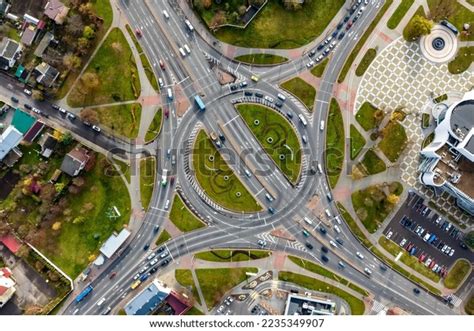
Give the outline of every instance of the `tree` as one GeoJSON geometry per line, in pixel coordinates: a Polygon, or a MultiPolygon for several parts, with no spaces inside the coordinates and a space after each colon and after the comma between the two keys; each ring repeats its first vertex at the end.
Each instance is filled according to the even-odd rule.
{"type": "Polygon", "coordinates": [[[26,245],[22,244],[18,250],[15,255],[21,258],[26,258],[30,253],[30,248],[26,245]]]}
{"type": "Polygon", "coordinates": [[[59,222],[55,222],[52,226],[52,230],[55,231],[59,231],[61,228],[61,224],[62,226],[61,222],[57,221],[59,222]]]}
{"type": "Polygon", "coordinates": [[[82,37],[77,40],[77,52],[82,55],[85,54],[90,47],[90,41],[86,38],[82,37]]]}
{"type": "Polygon", "coordinates": [[[96,111],[90,108],[84,108],[80,113],[81,120],[84,121],[88,122],[92,124],[96,124],[99,122],[98,117],[98,115],[96,111]]]}
{"type": "Polygon", "coordinates": [[[54,186],[57,193],[59,193],[64,189],[65,185],[64,183],[56,183],[54,186]]]}
{"type": "Polygon", "coordinates": [[[87,72],[82,75],[80,79],[83,86],[85,88],[90,92],[98,88],[100,82],[99,78],[97,74],[92,72],[87,72]]]}
{"type": "Polygon", "coordinates": [[[433,22],[420,15],[415,15],[410,21],[405,28],[403,32],[403,36],[405,40],[410,41],[414,41],[418,40],[421,36],[430,34],[433,22]]]}
{"type": "Polygon", "coordinates": [[[430,12],[430,18],[436,21],[443,19],[446,19],[456,14],[458,6],[457,4],[457,0],[436,0],[433,5],[429,6],[433,9],[430,12]]]}
{"type": "Polygon", "coordinates": [[[387,201],[391,204],[395,205],[400,201],[400,197],[398,195],[394,194],[389,194],[387,198],[387,201]]]}
{"type": "Polygon", "coordinates": [[[81,64],[81,59],[77,56],[71,53],[67,53],[69,54],[64,55],[63,60],[63,65],[68,69],[74,71],[80,68],[82,63],[81,64]]]}
{"type": "Polygon", "coordinates": [[[37,101],[42,101],[44,100],[44,96],[42,91],[35,89],[32,92],[32,98],[37,101]]]}
{"type": "Polygon", "coordinates": [[[81,216],[79,216],[75,218],[74,219],[72,223],[75,224],[80,224],[84,223],[85,219],[85,217],[81,216]]]}
{"type": "Polygon", "coordinates": [[[65,132],[67,133],[62,134],[58,141],[65,146],[66,146],[70,145],[73,141],[73,137],[71,133],[69,132],[65,132]]]}
{"type": "Polygon", "coordinates": [[[81,17],[78,15],[72,15],[67,19],[67,23],[65,27],[65,32],[66,30],[67,35],[71,35],[77,37],[79,37],[82,33],[84,29],[84,24],[81,17]]]}
{"type": "Polygon", "coordinates": [[[95,33],[94,29],[90,26],[85,26],[83,30],[83,37],[89,40],[90,40],[94,39],[95,35],[95,33]]]}

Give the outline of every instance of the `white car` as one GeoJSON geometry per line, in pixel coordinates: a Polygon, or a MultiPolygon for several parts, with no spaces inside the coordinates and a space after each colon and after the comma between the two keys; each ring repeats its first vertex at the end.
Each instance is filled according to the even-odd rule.
{"type": "Polygon", "coordinates": [[[133,278],[134,281],[138,279],[140,276],[139,272],[138,274],[136,274],[133,278]]]}
{"type": "Polygon", "coordinates": [[[426,268],[427,267],[431,264],[432,260],[431,258],[428,258],[425,263],[426,268]]]}
{"type": "Polygon", "coordinates": [[[153,259],[156,255],[156,253],[152,252],[154,253],[152,253],[146,258],[149,260],[153,259]]]}
{"type": "Polygon", "coordinates": [[[164,82],[163,82],[162,78],[158,78],[159,86],[162,87],[164,86],[164,82]]]}
{"type": "Polygon", "coordinates": [[[358,258],[363,259],[364,259],[364,256],[358,251],[357,250],[356,254],[358,258]]]}
{"type": "Polygon", "coordinates": [[[393,232],[391,231],[387,234],[386,238],[389,239],[390,239],[393,234],[393,232]]]}
{"type": "Polygon", "coordinates": [[[370,269],[366,268],[364,268],[364,272],[368,275],[370,276],[372,273],[372,271],[370,269]]]}
{"type": "Polygon", "coordinates": [[[158,258],[156,258],[152,260],[149,264],[151,266],[155,265],[158,261],[158,258]]]}
{"type": "Polygon", "coordinates": [[[37,108],[33,107],[32,110],[34,112],[38,114],[41,114],[41,111],[37,108]]]}
{"type": "Polygon", "coordinates": [[[170,202],[169,198],[165,203],[164,209],[167,210],[169,209],[170,202]]]}
{"type": "Polygon", "coordinates": [[[340,218],[340,216],[335,216],[336,223],[337,222],[340,226],[342,223],[342,222],[340,218]]]}
{"type": "Polygon", "coordinates": [[[338,248],[337,244],[333,241],[331,239],[330,242],[329,242],[331,246],[335,247],[333,248],[338,248]]]}
{"type": "Polygon", "coordinates": [[[257,242],[259,246],[264,247],[268,244],[267,243],[265,240],[258,240],[258,242],[257,242]]]}
{"type": "Polygon", "coordinates": [[[455,250],[453,249],[452,248],[449,254],[449,255],[451,258],[454,254],[455,250]]]}
{"type": "Polygon", "coordinates": [[[101,131],[101,128],[95,125],[94,126],[93,124],[92,129],[98,133],[102,132],[101,131]]]}
{"type": "Polygon", "coordinates": [[[23,92],[28,95],[31,96],[32,95],[32,91],[27,89],[24,89],[23,92]]]}
{"type": "Polygon", "coordinates": [[[340,234],[341,232],[340,227],[339,229],[338,225],[334,225],[334,228],[337,233],[340,234]]]}
{"type": "Polygon", "coordinates": [[[405,239],[404,239],[400,242],[400,246],[402,247],[406,244],[407,240],[405,239]]]}
{"type": "Polygon", "coordinates": [[[273,98],[272,98],[268,96],[264,96],[264,100],[269,101],[267,102],[273,103],[274,102],[273,98]]]}
{"type": "Polygon", "coordinates": [[[315,64],[314,61],[311,61],[305,65],[309,68],[310,68],[315,64]]]}

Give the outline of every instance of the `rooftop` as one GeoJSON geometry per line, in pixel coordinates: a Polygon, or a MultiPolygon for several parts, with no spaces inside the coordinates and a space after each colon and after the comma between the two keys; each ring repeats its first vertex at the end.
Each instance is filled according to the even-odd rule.
{"type": "Polygon", "coordinates": [[[170,291],[169,289],[164,287],[159,281],[155,279],[152,283],[143,290],[128,303],[125,307],[125,311],[127,315],[147,315],[153,312],[163,301],[169,295],[170,291]]]}
{"type": "MultiPolygon", "coordinates": [[[[460,140],[464,140],[465,136],[474,128],[474,99],[469,100],[469,99],[461,102],[455,106],[452,112],[450,126],[451,124],[451,129],[457,136],[460,140]]],[[[470,152],[474,154],[474,150],[471,149],[470,152]]]]}
{"type": "Polygon", "coordinates": [[[20,143],[24,135],[15,128],[16,127],[10,126],[1,134],[0,139],[0,160],[3,160],[10,151],[20,143]]]}
{"type": "Polygon", "coordinates": [[[287,300],[287,306],[285,311],[285,315],[334,315],[335,309],[335,303],[329,300],[320,298],[309,297],[290,294],[287,300]]]}
{"type": "Polygon", "coordinates": [[[35,122],[36,120],[35,118],[27,113],[24,112],[18,108],[17,108],[14,113],[13,119],[11,124],[19,131],[23,134],[26,134],[31,128],[35,122]]]}
{"type": "Polygon", "coordinates": [[[123,229],[118,235],[114,234],[112,234],[102,246],[100,250],[101,253],[108,258],[110,258],[120,247],[126,240],[130,235],[130,233],[127,229],[123,229]]]}

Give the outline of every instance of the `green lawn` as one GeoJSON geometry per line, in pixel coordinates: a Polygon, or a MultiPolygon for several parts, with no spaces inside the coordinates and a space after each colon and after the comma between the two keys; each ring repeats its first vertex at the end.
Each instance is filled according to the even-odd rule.
{"type": "Polygon", "coordinates": [[[359,109],[356,114],[356,120],[362,127],[366,131],[368,131],[376,128],[381,121],[382,121],[383,117],[375,106],[368,102],[364,102],[359,109]]]}
{"type": "Polygon", "coordinates": [[[330,187],[334,188],[338,180],[343,167],[344,155],[344,146],[345,140],[343,120],[341,111],[336,99],[332,97],[328,116],[326,134],[326,150],[325,154],[326,158],[326,166],[330,187]]]}
{"type": "Polygon", "coordinates": [[[423,128],[427,128],[429,126],[431,117],[430,114],[426,113],[423,113],[422,116],[422,126],[423,128]]]}
{"type": "Polygon", "coordinates": [[[356,158],[359,154],[366,143],[364,136],[359,132],[355,126],[351,124],[350,127],[350,145],[351,151],[350,155],[352,160],[356,158]]]}
{"type": "Polygon", "coordinates": [[[165,230],[164,229],[158,238],[157,239],[155,243],[157,247],[164,243],[170,239],[171,239],[171,235],[165,230]]]}
{"type": "Polygon", "coordinates": [[[195,300],[200,304],[201,304],[200,298],[195,284],[193,279],[191,270],[187,269],[176,269],[175,272],[175,277],[177,282],[184,287],[189,288],[192,293],[195,300]]]}
{"type": "MultiPolygon", "coordinates": [[[[356,212],[359,218],[370,233],[374,233],[392,210],[395,205],[396,204],[391,202],[389,197],[381,185],[373,185],[365,189],[353,192],[351,197],[354,209],[356,212]]],[[[397,185],[390,185],[388,191],[395,196],[399,196],[401,193],[401,183],[397,185]]]]}
{"type": "Polygon", "coordinates": [[[162,124],[162,118],[163,112],[161,108],[159,108],[156,112],[152,121],[145,136],[145,141],[148,142],[154,140],[159,134],[161,130],[162,124]]]}
{"type": "Polygon", "coordinates": [[[357,77],[358,76],[362,76],[368,68],[377,55],[377,51],[373,48],[369,48],[366,52],[361,61],[357,67],[355,72],[357,77]]]}
{"type": "Polygon", "coordinates": [[[452,61],[448,63],[448,69],[450,73],[454,74],[458,74],[468,70],[471,64],[474,60],[474,46],[469,46],[471,47],[463,47],[459,48],[459,50],[456,56],[452,61]]]}
{"type": "Polygon", "coordinates": [[[118,169],[120,170],[116,171],[111,168],[109,172],[106,173],[109,175],[115,175],[120,176],[118,175],[123,174],[129,184],[131,179],[130,169],[130,165],[122,161],[117,159],[113,159],[113,162],[120,168],[118,169]]]}
{"type": "Polygon", "coordinates": [[[282,271],[279,274],[279,280],[293,283],[297,285],[301,286],[310,290],[318,291],[326,293],[334,294],[347,302],[350,306],[352,315],[363,315],[365,310],[365,306],[363,301],[344,291],[337,287],[313,278],[306,276],[290,272],[282,271]]]}
{"type": "Polygon", "coordinates": [[[336,281],[340,283],[345,286],[349,286],[350,287],[364,296],[368,296],[369,292],[351,283],[346,279],[319,265],[303,259],[293,256],[289,256],[289,259],[294,263],[299,266],[312,272],[328,278],[336,281]]]}
{"type": "Polygon", "coordinates": [[[280,87],[286,90],[295,96],[307,107],[309,111],[312,111],[316,94],[315,88],[299,77],[296,77],[281,84],[280,83],[280,87]]]}
{"type": "Polygon", "coordinates": [[[252,212],[259,211],[262,209],[255,199],[233,172],[209,138],[204,130],[202,130],[198,133],[194,147],[193,160],[193,167],[196,174],[196,179],[201,187],[211,199],[223,207],[233,211],[252,212]]]}
{"type": "Polygon", "coordinates": [[[299,141],[295,131],[286,118],[270,108],[256,104],[239,104],[236,107],[244,121],[260,143],[263,148],[270,156],[279,168],[287,177],[292,183],[296,183],[300,174],[301,166],[301,150],[299,141]]]}
{"type": "Polygon", "coordinates": [[[347,59],[339,75],[338,79],[338,83],[342,83],[347,75],[347,74],[351,68],[352,64],[365,43],[370,36],[372,36],[373,31],[379,22],[393,2],[393,0],[387,0],[379,11],[375,19],[371,23],[356,45],[347,59]]]}
{"type": "Polygon", "coordinates": [[[388,252],[395,257],[401,252],[403,253],[399,261],[406,265],[412,269],[425,276],[436,283],[440,281],[440,277],[429,269],[425,267],[423,263],[418,262],[418,260],[415,256],[411,256],[402,248],[399,245],[383,236],[379,237],[379,244],[388,252]]]}
{"type": "Polygon", "coordinates": [[[126,29],[130,36],[133,41],[134,44],[136,49],[139,54],[143,53],[143,50],[135,35],[134,31],[132,29],[129,24],[126,24],[126,29]]]}
{"type": "Polygon", "coordinates": [[[104,21],[104,29],[107,30],[110,26],[112,22],[113,18],[113,11],[112,9],[109,1],[97,0],[89,0],[88,2],[92,4],[93,11],[94,11],[97,16],[102,18],[104,21]]]}
{"type": "Polygon", "coordinates": [[[396,28],[407,12],[413,4],[415,0],[402,0],[400,4],[390,18],[387,23],[387,27],[392,30],[396,28]]]}
{"type": "Polygon", "coordinates": [[[373,175],[382,172],[386,170],[386,166],[383,160],[379,158],[375,152],[371,149],[369,149],[364,156],[363,160],[358,164],[362,167],[362,171],[365,176],[373,175]]]}
{"type": "Polygon", "coordinates": [[[99,123],[101,125],[107,127],[112,130],[114,134],[118,134],[130,138],[137,138],[140,123],[142,108],[141,103],[133,103],[131,104],[126,104],[113,106],[99,107],[94,108],[94,109],[98,115],[99,123]]]}
{"type": "Polygon", "coordinates": [[[466,23],[470,23],[470,28],[468,31],[468,37],[460,33],[460,39],[465,40],[474,41],[474,12],[470,10],[457,1],[444,2],[447,0],[427,0],[427,3],[433,16],[433,21],[438,21],[446,19],[451,23],[456,26],[459,31],[463,31],[463,25],[466,23]],[[452,3],[452,10],[447,11],[443,5],[440,5],[442,9],[438,11],[438,15],[434,14],[438,5],[445,3],[452,3]],[[449,15],[445,14],[449,11],[449,15]]]}
{"type": "Polygon", "coordinates": [[[123,101],[134,100],[139,96],[141,88],[136,65],[130,48],[121,30],[115,27],[109,34],[104,42],[86,69],[85,73],[92,73],[97,75],[99,82],[98,86],[88,89],[80,79],[72,90],[67,99],[68,103],[71,107],[80,107],[84,106],[105,104],[123,101]]]}
{"type": "Polygon", "coordinates": [[[254,260],[265,258],[270,256],[270,251],[246,250],[213,250],[211,251],[203,252],[195,254],[195,258],[208,261],[215,262],[236,262],[254,260]]]}
{"type": "Polygon", "coordinates": [[[159,91],[159,87],[157,79],[154,73],[150,63],[147,57],[143,52],[141,55],[140,53],[140,58],[146,75],[150,83],[154,90],[159,91]]]}
{"type": "Polygon", "coordinates": [[[326,66],[328,64],[329,60],[330,59],[326,58],[319,64],[314,67],[311,71],[312,74],[317,77],[322,77],[323,74],[326,66]]]}
{"type": "Polygon", "coordinates": [[[302,9],[294,12],[286,10],[280,0],[270,0],[267,4],[253,21],[244,30],[237,28],[226,27],[218,30],[214,35],[220,40],[234,45],[244,47],[289,49],[300,47],[312,41],[322,33],[339,10],[344,5],[344,0],[325,0],[311,1],[305,4],[302,9]]]}
{"type": "Polygon", "coordinates": [[[422,146],[422,148],[424,148],[430,144],[434,139],[434,132],[431,133],[431,134],[426,137],[423,141],[422,146]]]}
{"type": "Polygon", "coordinates": [[[151,199],[154,187],[156,172],[156,161],[154,157],[149,157],[140,160],[140,189],[142,206],[147,210],[151,199]]]}
{"type": "Polygon", "coordinates": [[[358,225],[358,224],[349,213],[346,209],[341,203],[337,202],[337,206],[346,223],[349,227],[353,235],[358,238],[361,243],[367,248],[369,248],[373,245],[371,243],[362,231],[358,225]]]}
{"type": "Polygon", "coordinates": [[[224,294],[231,289],[244,281],[248,278],[245,272],[255,273],[259,272],[257,268],[218,268],[214,269],[197,269],[195,270],[199,283],[202,292],[208,309],[212,309],[221,299],[224,294]]]}
{"type": "Polygon", "coordinates": [[[446,288],[451,289],[457,289],[461,284],[466,277],[471,271],[471,265],[469,261],[463,259],[459,259],[450,270],[448,274],[444,280],[444,284],[446,288]]]}
{"type": "Polygon", "coordinates": [[[201,228],[206,225],[198,219],[187,207],[182,200],[180,196],[177,193],[174,198],[169,218],[174,225],[182,232],[187,232],[195,230],[201,228]]]}
{"type": "Polygon", "coordinates": [[[250,54],[238,56],[233,59],[235,60],[250,64],[264,65],[268,65],[279,64],[288,61],[288,59],[284,57],[277,55],[269,54],[265,54],[261,53],[263,54],[250,54]]]}
{"type": "Polygon", "coordinates": [[[382,131],[382,139],[379,144],[378,147],[385,155],[391,162],[396,162],[403,151],[407,145],[408,139],[406,132],[403,126],[397,121],[390,120],[382,131]]]}
{"type": "Polygon", "coordinates": [[[184,314],[186,315],[204,315],[204,313],[195,307],[193,307],[184,314]]]}

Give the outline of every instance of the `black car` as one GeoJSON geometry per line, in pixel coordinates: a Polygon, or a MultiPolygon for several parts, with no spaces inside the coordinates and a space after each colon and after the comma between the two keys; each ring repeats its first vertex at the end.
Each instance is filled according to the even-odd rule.
{"type": "Polygon", "coordinates": [[[159,230],[160,226],[159,225],[155,225],[153,231],[155,233],[157,233],[159,230]]]}
{"type": "Polygon", "coordinates": [[[350,16],[348,15],[344,17],[344,22],[345,24],[348,20],[349,22],[350,16]]]}
{"type": "Polygon", "coordinates": [[[343,245],[344,241],[340,238],[336,238],[336,240],[335,238],[336,242],[340,244],[341,245],[343,245]]]}
{"type": "Polygon", "coordinates": [[[263,98],[263,94],[259,92],[257,92],[256,91],[255,96],[259,98],[263,98]]]}
{"type": "Polygon", "coordinates": [[[329,260],[329,259],[326,255],[322,255],[321,257],[323,261],[324,262],[328,262],[329,260]]]}
{"type": "Polygon", "coordinates": [[[32,106],[28,104],[24,104],[24,107],[27,109],[31,110],[34,108],[32,106]]]}
{"type": "Polygon", "coordinates": [[[313,175],[316,174],[316,170],[315,167],[311,167],[310,169],[310,173],[313,175]]]}
{"type": "Polygon", "coordinates": [[[19,101],[16,97],[12,96],[11,99],[12,102],[18,103],[19,101]]]}
{"type": "Polygon", "coordinates": [[[237,89],[237,85],[231,85],[230,89],[233,91],[237,89]]]}
{"type": "Polygon", "coordinates": [[[326,246],[322,246],[321,249],[322,252],[327,253],[329,252],[328,248],[326,246]]]}
{"type": "Polygon", "coordinates": [[[305,243],[307,244],[305,244],[308,249],[312,250],[314,248],[313,245],[308,242],[305,243]]]}
{"type": "Polygon", "coordinates": [[[149,249],[150,245],[148,242],[147,245],[146,243],[143,249],[145,250],[145,251],[149,249]]]}
{"type": "Polygon", "coordinates": [[[417,288],[414,288],[413,291],[415,294],[419,294],[420,292],[421,291],[417,288]]]}
{"type": "Polygon", "coordinates": [[[222,133],[218,135],[220,136],[219,137],[222,142],[224,142],[226,140],[224,135],[222,133]]]}
{"type": "Polygon", "coordinates": [[[333,38],[337,36],[338,32],[339,31],[334,31],[332,34],[332,36],[333,38]]]}
{"type": "Polygon", "coordinates": [[[160,265],[162,266],[166,266],[170,261],[169,259],[166,259],[162,261],[160,265]]]}
{"type": "Polygon", "coordinates": [[[283,106],[282,102],[276,102],[275,105],[280,108],[283,106]]]}
{"type": "Polygon", "coordinates": [[[327,232],[327,231],[324,227],[321,226],[320,225],[319,230],[324,236],[327,232]]]}
{"type": "Polygon", "coordinates": [[[253,94],[253,93],[249,91],[245,91],[244,94],[246,96],[252,96],[253,94]]]}
{"type": "Polygon", "coordinates": [[[316,50],[313,49],[309,54],[310,57],[312,57],[316,54],[316,50]]]}
{"type": "Polygon", "coordinates": [[[345,35],[345,33],[343,32],[338,36],[338,40],[344,39],[343,38],[345,35]]]}
{"type": "Polygon", "coordinates": [[[158,269],[156,266],[152,268],[149,270],[150,275],[151,274],[154,274],[158,269]]]}
{"type": "Polygon", "coordinates": [[[291,119],[292,117],[293,119],[293,113],[289,112],[288,113],[287,111],[286,116],[291,119]]]}
{"type": "Polygon", "coordinates": [[[340,30],[343,26],[344,23],[342,22],[337,25],[337,29],[340,30]]]}
{"type": "Polygon", "coordinates": [[[386,271],[387,270],[387,266],[384,264],[380,264],[380,268],[382,271],[386,271]]]}
{"type": "Polygon", "coordinates": [[[161,252],[165,250],[165,246],[162,246],[158,248],[158,252],[161,252]]]}
{"type": "Polygon", "coordinates": [[[324,48],[324,44],[320,44],[317,48],[318,51],[323,49],[324,48]]]}

